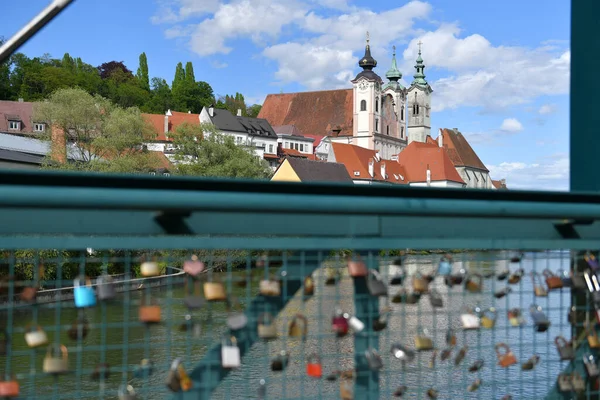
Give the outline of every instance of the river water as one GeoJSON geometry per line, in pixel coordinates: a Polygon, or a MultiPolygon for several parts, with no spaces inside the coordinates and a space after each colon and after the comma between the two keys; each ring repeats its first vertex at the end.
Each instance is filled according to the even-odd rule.
{"type": "MultiPolygon", "coordinates": [[[[515,400],[543,398],[565,364],[560,362],[553,339],[561,334],[568,338],[570,329],[567,323],[567,313],[570,302],[569,289],[551,291],[548,297],[534,298],[531,277],[525,276],[518,285],[512,285],[513,292],[499,300],[490,294],[508,285],[493,278],[484,280],[484,294],[472,294],[457,286],[448,289],[438,277],[432,284],[443,294],[444,308],[432,309],[426,295],[417,305],[391,304],[382,297],[381,307],[390,306],[393,310],[387,328],[375,335],[385,365],[381,371],[380,399],[390,399],[397,385],[406,385],[408,390],[403,398],[426,399],[426,389],[436,388],[440,399],[498,399],[510,392],[515,400]],[[449,360],[443,362],[438,358],[434,368],[430,367],[433,351],[420,352],[414,361],[404,366],[389,354],[390,345],[400,343],[414,349],[414,337],[421,328],[427,328],[436,348],[440,351],[445,347],[445,338],[448,327],[455,328],[458,342],[449,360]],[[463,306],[496,307],[498,315],[495,329],[461,330],[460,317],[463,306]],[[528,311],[529,305],[536,303],[543,307],[553,325],[544,333],[535,333],[528,311]],[[493,345],[501,342],[508,343],[520,364],[508,368],[498,367],[493,345]],[[522,308],[527,324],[520,328],[510,327],[505,312],[512,307],[522,308]],[[519,365],[535,354],[542,359],[533,371],[523,371],[519,365]],[[460,365],[454,367],[454,357],[461,346],[470,347],[460,365]],[[485,360],[480,372],[470,373],[466,369],[477,359],[485,360]],[[465,390],[478,377],[483,383],[477,391],[469,393],[465,390]]],[[[126,294],[124,301],[100,305],[85,312],[92,326],[84,341],[76,342],[68,338],[66,331],[77,317],[77,310],[71,307],[42,306],[34,313],[16,313],[11,316],[13,325],[21,330],[14,334],[11,359],[0,355],[0,368],[17,374],[25,398],[115,398],[119,384],[129,382],[143,399],[163,399],[169,396],[164,383],[171,361],[181,356],[188,372],[207,350],[225,334],[226,311],[223,304],[213,304],[191,316],[201,327],[201,335],[195,338],[192,333],[179,331],[178,327],[188,312],[182,302],[185,293],[183,287],[167,287],[147,292],[162,306],[164,324],[146,328],[138,323],[137,314],[143,290],[126,294]],[[71,373],[56,379],[41,373],[45,349],[35,350],[27,348],[23,335],[23,328],[34,320],[45,329],[51,342],[68,345],[71,373]],[[99,362],[112,365],[110,378],[103,384],[92,381],[89,376],[99,362]],[[150,376],[134,378],[135,365],[145,358],[152,359],[156,371],[150,376]],[[53,325],[62,327],[58,332],[52,330],[53,325]]],[[[335,338],[330,329],[332,311],[337,306],[351,313],[353,309],[352,279],[346,276],[335,286],[323,286],[322,269],[315,272],[317,284],[315,295],[305,302],[298,296],[291,300],[277,319],[280,340],[256,343],[243,359],[244,367],[229,374],[211,398],[220,399],[257,399],[258,381],[265,378],[267,399],[316,398],[339,399],[339,381],[316,380],[305,375],[306,356],[313,353],[320,355],[325,374],[338,369],[350,369],[353,363],[353,337],[335,338]],[[296,313],[303,313],[309,320],[308,338],[304,341],[288,337],[285,332],[289,322],[296,313]],[[284,348],[292,356],[285,372],[270,372],[270,359],[284,348]]],[[[454,269],[466,268],[472,272],[501,271],[508,267],[513,271],[520,265],[497,259],[499,253],[466,253],[455,256],[454,269]]],[[[520,266],[527,271],[569,269],[569,254],[564,252],[528,253],[520,266]]],[[[432,271],[439,255],[409,256],[405,262],[407,273],[432,271]]],[[[256,275],[250,288],[236,288],[236,295],[243,299],[255,292],[260,276],[256,275]]],[[[382,272],[394,275],[394,267],[382,262],[382,272]]],[[[391,286],[390,295],[399,287],[391,286]]]]}

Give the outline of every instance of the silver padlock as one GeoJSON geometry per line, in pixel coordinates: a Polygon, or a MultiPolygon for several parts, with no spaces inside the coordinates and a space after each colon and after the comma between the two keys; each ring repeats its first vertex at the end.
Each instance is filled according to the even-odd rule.
{"type": "Polygon", "coordinates": [[[379,370],[384,367],[383,366],[382,358],[376,350],[372,348],[369,348],[369,349],[365,351],[365,356],[368,365],[371,370],[379,370]]]}
{"type": "Polygon", "coordinates": [[[365,327],[365,324],[356,317],[352,315],[352,316],[348,313],[344,313],[343,316],[348,321],[348,325],[352,328],[355,333],[359,333],[363,331],[365,327]]]}
{"type": "Polygon", "coordinates": [[[45,345],[49,342],[46,334],[44,330],[39,326],[32,327],[28,325],[26,328],[25,339],[26,342],[29,347],[33,348],[45,345]]]}
{"type": "Polygon", "coordinates": [[[461,320],[463,328],[464,329],[468,330],[473,329],[479,329],[480,327],[480,318],[470,310],[467,310],[461,314],[461,320]]]}
{"type": "Polygon", "coordinates": [[[113,279],[110,275],[104,274],[97,278],[96,282],[97,288],[97,296],[98,300],[102,301],[106,300],[110,300],[116,297],[116,292],[113,279]]]}
{"type": "Polygon", "coordinates": [[[228,341],[225,337],[222,341],[221,348],[221,359],[223,368],[239,368],[241,365],[241,361],[240,350],[237,344],[237,340],[233,335],[228,341]]]}
{"type": "Polygon", "coordinates": [[[133,386],[129,385],[121,385],[118,390],[118,399],[121,400],[136,400],[137,396],[133,386]]]}
{"type": "Polygon", "coordinates": [[[599,376],[600,376],[600,371],[598,366],[597,361],[595,356],[591,354],[587,354],[583,356],[583,361],[587,372],[589,377],[591,378],[595,378],[599,376]]]}

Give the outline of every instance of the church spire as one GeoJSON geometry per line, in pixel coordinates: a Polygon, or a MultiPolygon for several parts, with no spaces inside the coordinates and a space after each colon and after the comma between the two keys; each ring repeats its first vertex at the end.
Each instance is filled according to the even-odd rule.
{"type": "Polygon", "coordinates": [[[367,32],[366,37],[366,44],[365,53],[364,55],[359,62],[359,66],[363,68],[363,70],[371,70],[375,67],[377,66],[377,62],[371,55],[369,42],[370,42],[369,32],[367,32]]]}
{"type": "Polygon", "coordinates": [[[395,82],[396,82],[402,78],[402,74],[398,69],[396,59],[396,48],[397,47],[393,46],[393,52],[392,65],[390,69],[386,74],[386,76],[390,81],[395,82]]]}
{"type": "Polygon", "coordinates": [[[420,41],[418,42],[419,50],[418,55],[415,66],[416,72],[414,76],[413,75],[414,79],[413,83],[421,85],[427,85],[427,81],[425,79],[424,70],[425,66],[423,60],[421,56],[421,48],[422,42],[420,41]]]}

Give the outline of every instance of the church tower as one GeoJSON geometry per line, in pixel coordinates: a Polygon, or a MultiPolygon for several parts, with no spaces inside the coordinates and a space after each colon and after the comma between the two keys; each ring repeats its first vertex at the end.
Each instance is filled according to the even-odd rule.
{"type": "Polygon", "coordinates": [[[353,86],[353,104],[354,108],[353,123],[353,128],[354,144],[363,147],[371,149],[375,149],[375,145],[373,135],[381,132],[381,91],[382,79],[372,70],[377,66],[377,62],[371,55],[368,31],[367,33],[367,41],[364,55],[360,60],[358,64],[363,69],[352,82],[353,86]]]}
{"type": "Polygon", "coordinates": [[[404,141],[407,139],[405,110],[406,106],[406,88],[399,82],[402,77],[402,73],[398,70],[396,58],[396,47],[393,45],[393,54],[391,67],[386,74],[386,78],[390,81],[383,86],[382,107],[382,119],[385,131],[383,133],[404,141]]]}
{"type": "Polygon", "coordinates": [[[431,93],[433,91],[425,79],[424,71],[425,67],[421,54],[421,42],[418,42],[419,48],[418,56],[415,67],[416,71],[413,81],[408,89],[407,95],[408,105],[407,111],[408,117],[408,141],[409,145],[412,141],[425,142],[428,135],[430,135],[431,125],[431,93]]]}

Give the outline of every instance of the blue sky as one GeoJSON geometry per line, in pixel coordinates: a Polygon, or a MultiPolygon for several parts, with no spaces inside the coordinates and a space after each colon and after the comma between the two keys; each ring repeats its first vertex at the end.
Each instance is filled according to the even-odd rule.
{"type": "MultiPolygon", "coordinates": [[[[270,93],[350,87],[349,81],[359,70],[357,62],[364,49],[365,31],[370,30],[373,55],[380,63],[376,71],[383,76],[390,65],[392,45],[396,45],[400,68],[406,85],[411,82],[417,42],[422,40],[427,79],[434,90],[432,101],[432,129],[434,138],[440,127],[459,128],[467,137],[495,179],[506,178],[509,187],[566,190],[568,186],[568,104],[570,3],[563,0],[497,1],[463,0],[399,1],[332,0],[109,0],[101,1],[78,0],[20,50],[31,57],[49,53],[56,58],[67,52],[93,65],[113,60],[124,61],[129,68],[136,71],[140,52],[147,52],[151,76],[160,76],[171,82],[177,62],[193,61],[196,79],[208,81],[218,95],[242,92],[248,101],[260,103],[270,93]]],[[[4,4],[0,35],[9,37],[46,5],[50,0],[28,0],[4,4]]]]}

